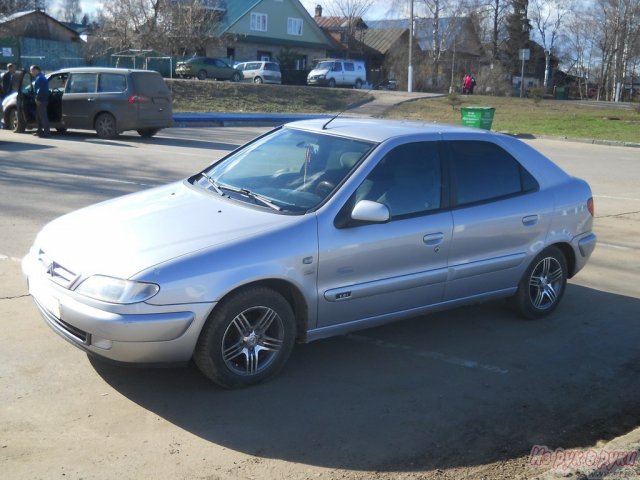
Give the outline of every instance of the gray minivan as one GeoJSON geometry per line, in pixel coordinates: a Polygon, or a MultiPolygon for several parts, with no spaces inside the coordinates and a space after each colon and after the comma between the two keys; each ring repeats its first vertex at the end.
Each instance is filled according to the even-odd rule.
{"type": "MultiPolygon", "coordinates": [[[[48,108],[48,115],[51,127],[61,132],[71,129],[95,130],[100,138],[112,138],[127,130],[136,130],[142,137],[151,137],[163,128],[171,127],[173,123],[171,94],[161,75],[156,71],[109,68],[82,67],[59,70],[48,75],[50,94],[48,108]]],[[[35,101],[31,75],[23,70],[16,77],[16,92],[6,97],[2,103],[3,111],[3,120],[6,127],[19,133],[36,126],[35,101]]]]}

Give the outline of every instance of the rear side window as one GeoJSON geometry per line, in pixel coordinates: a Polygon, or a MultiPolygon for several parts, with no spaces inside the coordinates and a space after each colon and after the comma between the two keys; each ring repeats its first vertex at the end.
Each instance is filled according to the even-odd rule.
{"type": "Polygon", "coordinates": [[[346,62],[344,65],[344,70],[347,71],[355,71],[354,64],[352,63],[346,62]]]}
{"type": "Polygon", "coordinates": [[[97,85],[97,73],[72,73],[66,87],[66,93],[95,93],[97,85]]]}
{"type": "Polygon", "coordinates": [[[535,179],[512,156],[499,146],[490,142],[474,141],[456,141],[447,142],[451,161],[451,174],[454,185],[454,196],[456,205],[476,203],[527,192],[538,189],[538,185],[535,179]]]}
{"type": "Polygon", "coordinates": [[[132,73],[133,83],[134,89],[136,94],[150,95],[155,94],[169,95],[169,90],[164,80],[159,73],[151,71],[146,72],[138,72],[132,73]]]}
{"type": "Polygon", "coordinates": [[[127,87],[127,84],[125,75],[119,74],[106,73],[102,73],[99,78],[99,82],[98,91],[101,92],[120,93],[126,91],[127,87]]]}
{"type": "Polygon", "coordinates": [[[271,62],[267,62],[265,65],[265,70],[274,71],[280,71],[279,65],[275,63],[271,62]]]}

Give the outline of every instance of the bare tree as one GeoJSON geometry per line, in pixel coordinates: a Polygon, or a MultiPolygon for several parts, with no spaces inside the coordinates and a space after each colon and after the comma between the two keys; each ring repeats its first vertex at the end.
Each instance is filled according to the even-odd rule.
{"type": "Polygon", "coordinates": [[[61,4],[61,8],[58,9],[57,14],[58,18],[67,22],[71,22],[76,23],[82,18],[82,10],[80,4],[80,0],[62,0],[61,4]]]}
{"type": "Polygon", "coordinates": [[[547,92],[549,88],[549,80],[551,73],[551,58],[555,51],[558,39],[562,32],[563,23],[569,12],[573,10],[572,2],[567,0],[532,0],[529,6],[529,17],[533,26],[534,30],[539,38],[545,54],[545,69],[543,86],[547,92]]]}
{"type": "Polygon", "coordinates": [[[340,30],[341,36],[341,42],[347,46],[346,56],[349,57],[354,49],[362,43],[367,28],[362,19],[373,5],[376,0],[334,0],[327,4],[327,10],[330,16],[343,20],[340,24],[335,27],[340,30]]]}
{"type": "Polygon", "coordinates": [[[40,10],[45,11],[48,6],[48,0],[2,0],[0,3],[0,16],[7,15],[22,11],[33,10],[40,10]]]}

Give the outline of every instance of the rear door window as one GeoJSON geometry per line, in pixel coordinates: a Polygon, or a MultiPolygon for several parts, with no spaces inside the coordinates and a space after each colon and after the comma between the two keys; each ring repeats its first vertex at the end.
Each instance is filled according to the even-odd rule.
{"type": "Polygon", "coordinates": [[[119,74],[105,73],[101,73],[99,79],[99,84],[98,91],[101,92],[118,93],[125,92],[127,88],[127,84],[125,75],[119,74]]]}
{"type": "Polygon", "coordinates": [[[446,142],[449,154],[455,205],[462,205],[483,202],[537,190],[538,184],[531,174],[524,169],[519,162],[503,149],[494,143],[481,141],[451,141],[446,142]]]}
{"type": "Polygon", "coordinates": [[[170,93],[168,88],[161,75],[156,72],[148,71],[150,72],[136,72],[132,74],[133,82],[133,86],[136,94],[157,95],[169,95],[170,93]]]}

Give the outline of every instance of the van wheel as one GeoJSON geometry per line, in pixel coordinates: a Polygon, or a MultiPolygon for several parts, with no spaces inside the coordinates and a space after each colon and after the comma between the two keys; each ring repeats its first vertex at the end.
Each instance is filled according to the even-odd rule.
{"type": "Polygon", "coordinates": [[[150,138],[154,136],[154,135],[158,133],[159,129],[154,129],[150,128],[148,129],[138,129],[137,131],[140,136],[144,138],[150,138]]]}
{"type": "Polygon", "coordinates": [[[292,308],[284,297],[272,289],[260,286],[256,286],[236,292],[220,303],[214,310],[205,324],[198,340],[193,358],[196,364],[205,376],[219,385],[229,388],[246,386],[258,383],[276,374],[285,364],[293,348],[295,336],[295,320],[292,308]]]}
{"type": "Polygon", "coordinates": [[[332,88],[335,88],[336,84],[335,79],[330,79],[328,83],[328,86],[332,88]]]}
{"type": "Polygon", "coordinates": [[[6,122],[7,128],[17,133],[21,133],[25,131],[26,125],[20,119],[16,108],[12,108],[7,112],[6,117],[6,122]]]}
{"type": "Polygon", "coordinates": [[[115,138],[118,134],[115,117],[109,113],[101,113],[96,117],[95,124],[95,129],[98,137],[105,139],[115,138]]]}
{"type": "Polygon", "coordinates": [[[207,73],[205,70],[201,70],[197,72],[196,78],[199,80],[205,80],[207,77],[207,73]]]}
{"type": "Polygon", "coordinates": [[[363,84],[361,80],[359,79],[357,79],[355,83],[355,88],[357,89],[361,89],[363,84]]]}

